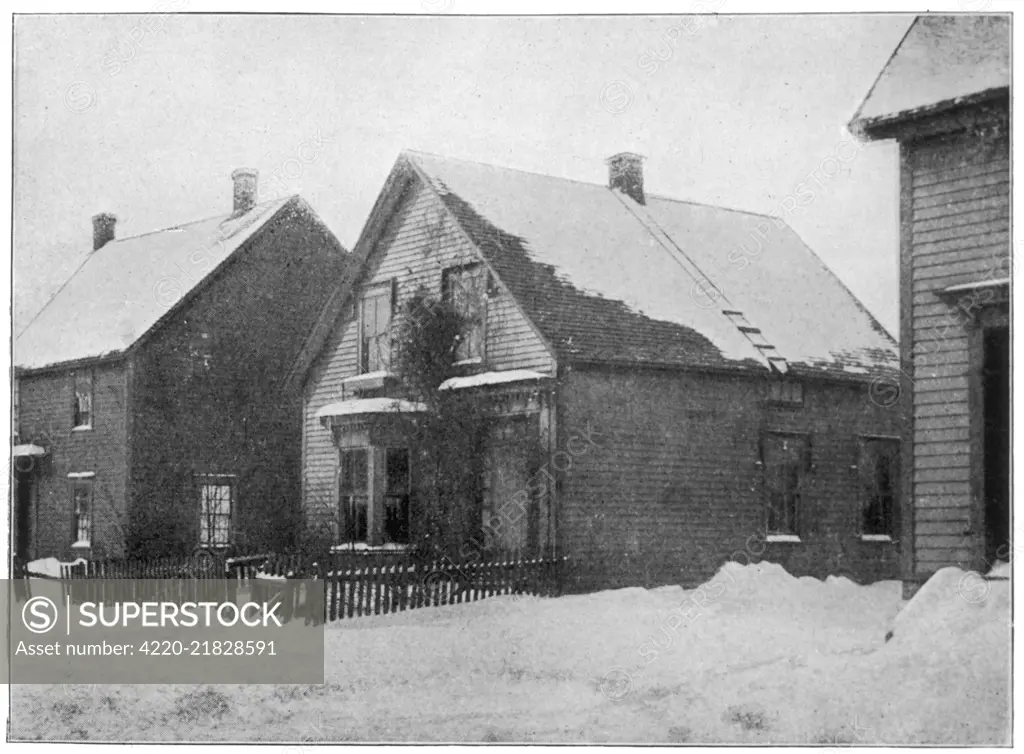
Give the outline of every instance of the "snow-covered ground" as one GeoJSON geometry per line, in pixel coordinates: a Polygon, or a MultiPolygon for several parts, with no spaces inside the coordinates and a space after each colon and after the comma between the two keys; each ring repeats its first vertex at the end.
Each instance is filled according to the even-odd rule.
{"type": "Polygon", "coordinates": [[[14,738],[145,740],[688,742],[777,742],[834,745],[885,743],[1000,744],[1010,740],[1009,580],[989,580],[951,568],[940,572],[905,606],[896,581],[861,587],[843,579],[795,579],[778,566],[768,563],[751,566],[727,565],[712,581],[697,590],[632,588],[556,599],[499,597],[476,603],[334,622],[326,630],[326,684],[322,686],[122,686],[12,687],[14,738]]]}

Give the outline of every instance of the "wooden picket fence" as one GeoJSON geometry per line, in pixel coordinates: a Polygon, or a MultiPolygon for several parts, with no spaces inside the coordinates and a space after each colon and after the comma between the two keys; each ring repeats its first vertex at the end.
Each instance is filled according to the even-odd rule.
{"type": "Polygon", "coordinates": [[[346,553],[333,553],[321,562],[304,561],[300,556],[275,556],[258,565],[252,562],[235,566],[237,584],[248,587],[258,602],[272,594],[283,602],[285,617],[302,617],[308,622],[330,621],[363,616],[388,614],[417,608],[462,604],[500,595],[531,595],[548,597],[561,595],[565,558],[499,559],[462,563],[445,560],[426,561],[397,554],[350,555],[346,553]],[[323,585],[323,615],[312,615],[297,583],[315,581],[323,585]]]}
{"type": "MultiPolygon", "coordinates": [[[[501,595],[560,596],[566,558],[496,558],[459,564],[449,559],[428,560],[403,553],[362,552],[333,552],[317,560],[301,554],[256,554],[223,558],[206,555],[138,560],[96,560],[61,564],[60,582],[73,602],[174,601],[236,601],[241,591],[248,599],[283,603],[283,616],[317,623],[361,616],[388,614],[417,608],[461,604],[501,595]],[[308,589],[323,590],[322,609],[311,609],[320,599],[307,599],[308,589]]],[[[59,578],[27,573],[28,578],[59,578]]]]}

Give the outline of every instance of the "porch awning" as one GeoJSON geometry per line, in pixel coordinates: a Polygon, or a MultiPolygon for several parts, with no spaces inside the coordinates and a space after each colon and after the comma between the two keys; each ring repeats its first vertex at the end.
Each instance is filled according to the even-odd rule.
{"type": "Polygon", "coordinates": [[[13,446],[12,456],[16,458],[21,457],[38,457],[47,455],[47,450],[40,446],[32,444],[21,444],[13,446]]]}
{"type": "Polygon", "coordinates": [[[545,374],[530,370],[506,370],[486,372],[478,374],[448,379],[439,386],[439,390],[461,389],[505,384],[550,379],[550,375],[545,374]]]}
{"type": "Polygon", "coordinates": [[[330,419],[379,414],[421,413],[427,411],[426,406],[420,403],[391,398],[368,398],[340,402],[329,404],[318,410],[316,416],[325,425],[330,419]]]}

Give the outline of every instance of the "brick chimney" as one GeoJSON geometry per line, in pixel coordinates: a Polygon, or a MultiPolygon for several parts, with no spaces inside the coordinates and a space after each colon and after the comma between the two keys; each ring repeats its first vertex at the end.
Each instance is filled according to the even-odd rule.
{"type": "Polygon", "coordinates": [[[642,162],[645,158],[641,155],[629,152],[621,152],[610,157],[605,161],[609,168],[609,188],[616,189],[629,196],[641,205],[645,203],[642,162]]]}
{"type": "Polygon", "coordinates": [[[115,230],[117,219],[115,215],[107,213],[100,213],[92,217],[93,229],[93,245],[94,251],[99,249],[106,244],[115,239],[115,230]]]}
{"type": "Polygon", "coordinates": [[[258,173],[255,169],[247,168],[240,168],[233,171],[231,175],[233,182],[233,215],[240,215],[250,211],[257,203],[257,183],[258,173]]]}

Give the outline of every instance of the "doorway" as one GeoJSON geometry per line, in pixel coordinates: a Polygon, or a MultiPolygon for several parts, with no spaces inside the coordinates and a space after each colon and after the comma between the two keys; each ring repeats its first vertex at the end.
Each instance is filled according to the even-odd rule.
{"type": "Polygon", "coordinates": [[[994,564],[997,560],[1008,561],[1011,551],[1010,496],[1010,336],[1008,327],[985,328],[983,335],[982,374],[983,454],[982,465],[985,513],[985,557],[988,564],[994,564]]]}
{"type": "Polygon", "coordinates": [[[27,471],[16,468],[19,461],[16,457],[14,474],[15,486],[15,494],[14,529],[15,534],[14,551],[16,558],[27,562],[31,556],[31,546],[32,542],[31,529],[32,505],[35,477],[30,467],[27,471]]]}

